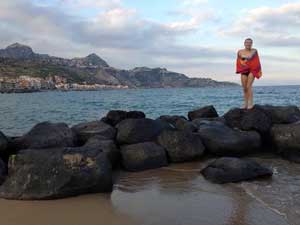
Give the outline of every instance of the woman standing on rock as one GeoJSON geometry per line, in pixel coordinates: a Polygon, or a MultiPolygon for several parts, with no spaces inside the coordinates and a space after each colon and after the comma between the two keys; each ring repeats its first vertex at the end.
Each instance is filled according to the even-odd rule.
{"type": "Polygon", "coordinates": [[[260,61],[259,57],[258,52],[255,48],[252,48],[253,41],[251,38],[247,38],[246,40],[245,38],[244,44],[245,48],[244,49],[240,49],[237,54],[236,67],[236,74],[241,73],[241,82],[243,87],[244,97],[244,104],[243,109],[251,109],[253,106],[253,94],[252,85],[254,81],[255,78],[259,79],[262,75],[262,73],[260,61]]]}

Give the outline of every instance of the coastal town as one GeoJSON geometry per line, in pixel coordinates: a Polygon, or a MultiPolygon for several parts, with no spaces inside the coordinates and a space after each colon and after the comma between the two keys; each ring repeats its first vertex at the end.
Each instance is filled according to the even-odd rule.
{"type": "Polygon", "coordinates": [[[119,85],[94,84],[88,84],[85,82],[81,84],[77,83],[68,83],[66,78],[59,76],[49,76],[45,78],[26,76],[20,76],[15,78],[5,77],[0,77],[0,93],[15,93],[32,92],[52,90],[71,91],[90,90],[113,89],[125,89],[129,86],[119,85]]]}

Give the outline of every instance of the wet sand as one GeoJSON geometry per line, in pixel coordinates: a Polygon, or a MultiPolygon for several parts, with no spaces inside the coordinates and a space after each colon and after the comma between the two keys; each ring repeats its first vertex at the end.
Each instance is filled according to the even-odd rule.
{"type": "Polygon", "coordinates": [[[210,160],[180,164],[174,164],[168,167],[135,173],[120,172],[111,194],[96,194],[58,200],[44,201],[18,201],[0,200],[1,225],[79,225],[83,224],[96,225],[174,225],[282,225],[300,225],[300,203],[299,199],[300,191],[300,165],[267,156],[263,159],[258,159],[261,163],[271,166],[275,172],[273,179],[222,185],[213,184],[205,180],[199,172],[210,160]]]}
{"type": "Polygon", "coordinates": [[[131,225],[138,224],[128,217],[119,212],[117,212],[111,204],[110,195],[102,194],[94,194],[92,195],[87,195],[59,200],[39,201],[24,201],[4,200],[0,200],[0,216],[1,214],[0,223],[2,225],[81,225],[85,224],[92,225],[99,225],[103,224],[110,225],[131,225]]]}

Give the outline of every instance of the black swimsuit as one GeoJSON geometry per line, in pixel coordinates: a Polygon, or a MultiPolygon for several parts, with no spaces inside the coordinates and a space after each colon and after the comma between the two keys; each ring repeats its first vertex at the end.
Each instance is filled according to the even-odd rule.
{"type": "MultiPolygon", "coordinates": [[[[245,75],[248,76],[250,72],[251,71],[247,72],[241,73],[241,75],[245,75]]],[[[247,59],[247,60],[252,57],[242,57],[243,60],[247,59]]]]}
{"type": "MultiPolygon", "coordinates": [[[[254,55],[256,53],[254,53],[248,57],[242,56],[243,61],[244,60],[247,59],[247,60],[251,59],[254,55]]],[[[250,71],[248,72],[241,73],[241,75],[246,75],[247,77],[250,73],[250,71]]]]}
{"type": "Polygon", "coordinates": [[[250,72],[246,72],[248,73],[241,73],[241,75],[245,75],[248,76],[250,72]]]}

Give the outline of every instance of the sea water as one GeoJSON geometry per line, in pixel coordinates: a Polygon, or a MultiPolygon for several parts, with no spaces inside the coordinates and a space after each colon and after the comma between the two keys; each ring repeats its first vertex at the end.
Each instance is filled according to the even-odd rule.
{"type": "MultiPolygon", "coordinates": [[[[22,93],[0,94],[0,130],[8,135],[15,136],[21,135],[26,132],[34,125],[39,122],[45,121],[58,122],[64,122],[69,125],[73,125],[80,122],[96,120],[106,115],[109,110],[117,109],[126,110],[139,110],[145,112],[146,116],[154,119],[161,115],[180,115],[187,116],[188,111],[208,105],[214,105],[220,116],[232,107],[241,107],[243,104],[243,98],[242,87],[236,87],[231,87],[213,88],[209,87],[203,88],[167,88],[145,89],[112,90],[92,91],[72,91],[66,92],[58,91],[54,91],[31,93],[22,93]]],[[[254,86],[254,103],[261,104],[286,105],[292,104],[300,106],[300,86],[254,86]]]]}

